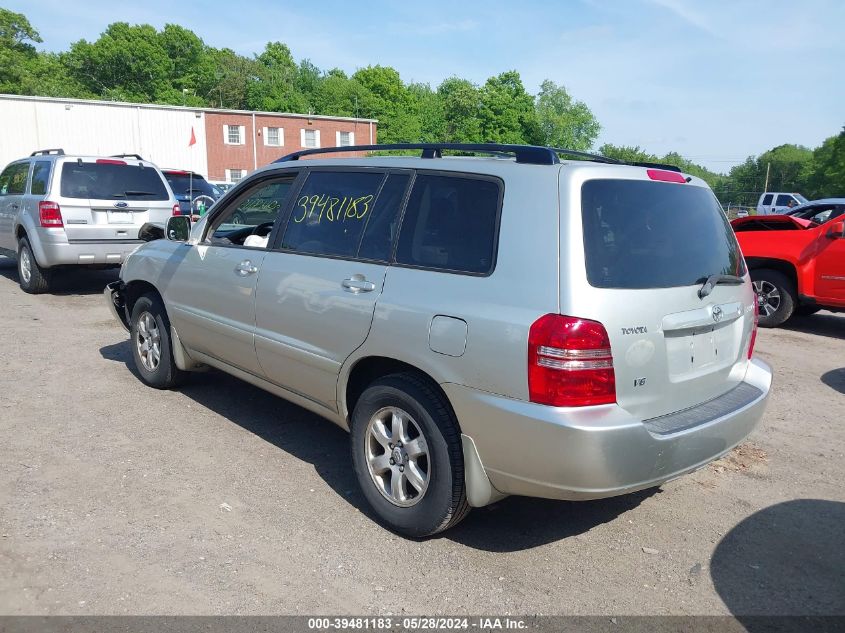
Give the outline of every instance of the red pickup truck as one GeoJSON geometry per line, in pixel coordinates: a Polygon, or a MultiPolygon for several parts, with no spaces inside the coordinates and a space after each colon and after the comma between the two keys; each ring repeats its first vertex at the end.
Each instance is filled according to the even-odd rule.
{"type": "Polygon", "coordinates": [[[750,271],[754,287],[758,295],[759,325],[763,327],[774,327],[780,325],[795,314],[811,314],[821,309],[845,312],[845,198],[816,201],[802,206],[789,215],[753,216],[735,219],[731,222],[750,271]]]}

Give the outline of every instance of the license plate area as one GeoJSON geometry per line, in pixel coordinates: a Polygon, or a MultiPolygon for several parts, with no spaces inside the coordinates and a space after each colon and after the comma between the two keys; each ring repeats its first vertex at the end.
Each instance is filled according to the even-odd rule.
{"type": "Polygon", "coordinates": [[[109,224],[132,224],[134,221],[133,212],[128,210],[107,210],[107,220],[109,224]]]}
{"type": "Polygon", "coordinates": [[[736,358],[736,326],[738,322],[716,326],[692,329],[681,332],[666,333],[665,341],[666,345],[668,371],[670,380],[676,380],[695,374],[707,372],[733,363],[736,358]]]}

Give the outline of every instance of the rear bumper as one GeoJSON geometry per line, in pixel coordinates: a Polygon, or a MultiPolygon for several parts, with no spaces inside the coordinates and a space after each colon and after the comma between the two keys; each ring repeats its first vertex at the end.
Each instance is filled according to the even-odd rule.
{"type": "Polygon", "coordinates": [[[114,318],[119,321],[126,331],[130,331],[128,319],[125,306],[125,284],[121,279],[107,284],[104,290],[104,296],[114,318]]]}
{"type": "Polygon", "coordinates": [[[594,499],[614,496],[652,487],[699,468],[723,455],[747,437],[762,417],[771,388],[771,369],[755,358],[749,365],[744,387],[747,397],[733,410],[718,410],[709,402],[684,412],[677,431],[635,418],[616,404],[581,409],[549,407],[510,399],[452,384],[443,385],[458,417],[464,434],[472,438],[484,471],[495,490],[501,493],[570,500],[594,499]],[[690,424],[698,412],[702,423],[690,424]]]}
{"type": "Polygon", "coordinates": [[[135,239],[91,241],[69,241],[66,235],[62,229],[39,229],[30,240],[36,259],[42,267],[51,267],[63,265],[102,265],[107,264],[120,265],[143,241],[135,239]]]}

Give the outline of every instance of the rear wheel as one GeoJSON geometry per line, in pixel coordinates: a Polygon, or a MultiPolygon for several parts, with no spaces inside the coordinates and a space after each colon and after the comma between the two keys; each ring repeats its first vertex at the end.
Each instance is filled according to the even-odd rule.
{"type": "Polygon", "coordinates": [[[759,322],[760,327],[775,327],[780,325],[792,316],[797,302],[796,292],[793,284],[784,274],[778,271],[769,269],[751,270],[752,283],[758,300],[759,322]]]}
{"type": "Polygon", "coordinates": [[[32,294],[38,294],[43,293],[49,290],[50,275],[50,271],[41,267],[37,262],[27,239],[24,237],[19,240],[17,261],[18,265],[19,283],[20,287],[26,292],[32,294]]]}
{"type": "Polygon", "coordinates": [[[395,532],[412,537],[429,536],[457,524],[470,511],[466,499],[462,447],[458,425],[442,396],[427,382],[412,373],[401,373],[387,376],[371,384],[360,397],[354,409],[351,426],[351,447],[353,466],[363,493],[381,523],[395,532]]]}
{"type": "Polygon", "coordinates": [[[157,295],[150,293],[140,297],[133,306],[130,323],[131,344],[135,365],[143,381],[150,386],[160,389],[167,389],[177,385],[183,380],[185,373],[177,368],[174,361],[171,341],[169,320],[162,302],[157,295]]]}

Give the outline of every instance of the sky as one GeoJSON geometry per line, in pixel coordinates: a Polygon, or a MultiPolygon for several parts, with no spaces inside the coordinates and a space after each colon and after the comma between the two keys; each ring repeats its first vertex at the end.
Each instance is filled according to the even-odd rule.
{"type": "Polygon", "coordinates": [[[78,39],[95,40],[110,22],[148,23],[160,27],[171,22],[194,30],[207,44],[249,54],[260,52],[268,41],[286,42],[297,61],[306,57],[323,69],[338,67],[350,73],[361,67],[378,64],[396,67],[404,80],[438,85],[446,77],[459,76],[481,84],[489,77],[510,69],[518,70],[528,91],[535,94],[544,78],[565,86],[573,97],[586,103],[603,126],[596,147],[604,143],[638,146],[660,156],[671,150],[721,173],[748,157],[788,142],[815,147],[845,126],[845,3],[841,0],[579,0],[459,1],[452,0],[344,2],[340,0],[208,1],[38,0],[4,0],[4,7],[26,15],[45,41],[40,48],[59,52],[78,39]]]}

